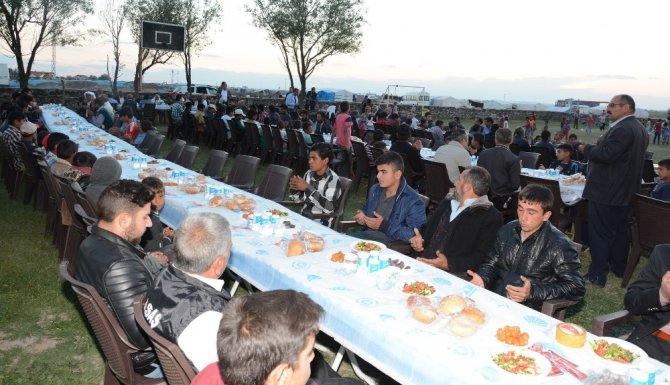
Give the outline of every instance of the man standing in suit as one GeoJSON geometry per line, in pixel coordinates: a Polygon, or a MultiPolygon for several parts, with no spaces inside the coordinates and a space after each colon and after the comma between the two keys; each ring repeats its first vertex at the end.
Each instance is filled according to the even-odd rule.
{"type": "Polygon", "coordinates": [[[483,151],[479,157],[477,165],[486,169],[491,174],[491,182],[492,202],[497,209],[501,211],[505,209],[511,194],[518,190],[520,183],[520,179],[521,165],[517,156],[510,151],[509,146],[512,141],[512,132],[506,128],[499,128],[495,134],[495,147],[483,151]]]}
{"type": "Polygon", "coordinates": [[[607,116],[612,123],[609,130],[599,138],[595,145],[581,144],[576,148],[588,161],[589,173],[583,194],[583,198],[588,200],[588,232],[592,261],[585,279],[598,286],[605,287],[609,270],[619,277],[623,276],[626,265],[629,247],[628,227],[631,199],[634,193],[638,192],[641,183],[644,154],[648,144],[648,137],[643,126],[635,117],[635,102],[630,95],[618,95],[613,97],[607,107],[607,116]]]}
{"type": "Polygon", "coordinates": [[[624,299],[626,309],[633,314],[641,315],[641,320],[627,340],[639,346],[652,357],[667,364],[670,364],[670,244],[663,244],[655,247],[647,263],[634,283],[630,285],[624,299]]]}

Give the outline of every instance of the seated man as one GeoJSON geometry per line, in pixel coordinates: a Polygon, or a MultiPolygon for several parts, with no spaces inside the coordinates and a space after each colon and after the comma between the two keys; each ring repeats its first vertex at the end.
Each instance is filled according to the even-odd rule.
{"type": "Polygon", "coordinates": [[[413,181],[406,181],[414,187],[424,173],[422,158],[421,159],[420,150],[422,145],[420,140],[418,140],[414,143],[410,143],[411,130],[407,124],[401,124],[397,130],[397,140],[391,145],[390,150],[400,154],[406,155],[407,163],[403,166],[411,168],[415,175],[413,181]]]}
{"type": "Polygon", "coordinates": [[[132,343],[140,349],[147,349],[150,345],[145,339],[134,319],[133,310],[133,302],[136,297],[145,293],[154,281],[151,271],[154,264],[137,245],[146,228],[151,226],[150,211],[150,204],[154,194],[139,182],[130,180],[119,180],[108,186],[101,195],[97,203],[99,220],[91,230],[91,234],[81,243],[75,275],[77,280],[93,286],[106,301],[118,319],[120,324],[132,343]]]}
{"type": "Polygon", "coordinates": [[[548,149],[551,155],[553,161],[554,158],[555,160],[555,146],[550,141],[551,135],[550,131],[546,130],[543,130],[541,134],[541,140],[537,142],[533,145],[535,147],[548,149]]]}
{"type": "Polygon", "coordinates": [[[224,281],[219,279],[227,265],[230,254],[231,242],[231,234],[228,221],[217,213],[199,213],[190,215],[183,220],[175,233],[175,250],[173,262],[157,276],[153,286],[147,291],[147,301],[144,307],[144,315],[151,327],[169,340],[177,344],[197,369],[201,370],[210,363],[217,361],[216,346],[216,335],[221,317],[221,312],[230,299],[230,295],[223,287],[224,281]]]}
{"type": "Polygon", "coordinates": [[[491,189],[492,201],[498,210],[502,210],[507,202],[509,196],[519,189],[520,183],[520,177],[521,167],[518,156],[514,155],[508,148],[512,140],[512,134],[510,130],[505,128],[499,128],[495,134],[495,140],[496,146],[492,148],[484,150],[479,157],[478,161],[478,165],[486,169],[491,176],[491,189]]]}
{"type": "Polygon", "coordinates": [[[539,310],[545,300],[556,299],[580,300],[585,294],[584,280],[579,270],[581,265],[579,256],[568,237],[549,222],[554,198],[550,190],[544,186],[529,184],[520,192],[517,213],[519,219],[505,225],[499,229],[493,248],[477,272],[467,271],[473,277],[471,282],[478,286],[487,288],[514,301],[539,310]]]}
{"type": "Polygon", "coordinates": [[[247,385],[254,384],[277,385],[302,385],[309,384],[334,385],[361,384],[357,380],[339,377],[328,367],[324,367],[324,372],[329,372],[333,377],[316,376],[314,367],[316,362],[314,348],[316,335],[319,331],[319,321],[325,311],[305,294],[291,290],[275,290],[277,291],[260,292],[232,299],[223,314],[218,331],[216,343],[218,350],[219,361],[208,366],[196,376],[191,385],[223,385],[225,380],[225,385],[247,385]]]}
{"type": "Polygon", "coordinates": [[[390,151],[378,157],[375,162],[377,169],[377,177],[378,183],[371,187],[364,207],[355,214],[354,219],[359,225],[364,225],[366,229],[350,234],[355,237],[386,243],[390,241],[408,241],[414,235],[414,228],[418,228],[426,223],[425,207],[417,192],[408,185],[403,176],[403,159],[398,153],[390,151]]]}
{"type": "Polygon", "coordinates": [[[418,260],[447,271],[458,276],[465,277],[467,270],[477,270],[491,248],[497,232],[503,223],[501,214],[496,210],[486,196],[490,183],[490,176],[485,169],[476,166],[463,171],[456,182],[455,195],[451,198],[446,198],[439,204],[430,221],[420,232],[415,228],[415,236],[410,239],[410,245],[416,254],[418,260]]]}
{"type": "MultiPolygon", "coordinates": [[[[554,169],[559,171],[563,175],[572,175],[578,173],[580,170],[579,164],[578,164],[571,159],[573,149],[571,145],[567,144],[561,144],[556,147],[556,160],[552,161],[549,166],[549,169],[554,169]]],[[[544,169],[544,167],[540,165],[539,169],[544,169]]]]}
{"type": "MultiPolygon", "coordinates": [[[[310,170],[306,173],[304,179],[294,175],[290,181],[290,189],[298,192],[290,196],[297,201],[304,201],[305,203],[301,211],[302,215],[308,218],[313,218],[313,214],[329,214],[334,212],[339,206],[342,193],[342,188],[341,183],[337,174],[328,167],[334,157],[331,145],[324,143],[317,143],[311,149],[309,155],[309,164],[310,170]]],[[[334,218],[324,218],[318,220],[322,225],[329,226],[334,218]]]]}
{"type": "Polygon", "coordinates": [[[660,244],[655,247],[647,263],[639,274],[636,281],[629,286],[624,299],[625,308],[630,312],[637,315],[641,315],[641,320],[629,337],[629,341],[639,346],[647,352],[649,356],[670,365],[670,244],[660,244]]]}
{"type": "Polygon", "coordinates": [[[664,159],[658,162],[658,169],[659,179],[650,194],[651,197],[662,200],[666,201],[670,201],[670,159],[664,159]]]}
{"type": "Polygon", "coordinates": [[[438,148],[433,159],[436,162],[444,163],[447,169],[448,175],[451,182],[454,183],[458,180],[460,172],[459,167],[468,168],[471,164],[471,158],[468,149],[468,135],[465,133],[457,133],[452,135],[451,141],[449,143],[438,148]]]}

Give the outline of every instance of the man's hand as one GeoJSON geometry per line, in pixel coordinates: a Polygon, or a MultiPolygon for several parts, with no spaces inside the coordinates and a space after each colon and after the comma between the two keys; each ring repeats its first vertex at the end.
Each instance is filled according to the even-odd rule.
{"type": "Polygon", "coordinates": [[[508,298],[513,301],[521,303],[528,299],[530,294],[531,286],[531,282],[525,276],[520,276],[520,278],[523,282],[525,284],[521,287],[510,285],[506,285],[507,294],[508,298]]]}
{"type": "Polygon", "coordinates": [[[661,280],[661,287],[660,289],[662,294],[664,298],[669,299],[670,299],[670,271],[667,271],[663,276],[661,280]]]}
{"type": "Polygon", "coordinates": [[[163,230],[163,235],[167,237],[172,238],[174,237],[174,229],[173,229],[170,227],[165,227],[163,230]]]}
{"type": "Polygon", "coordinates": [[[436,258],[430,259],[420,257],[416,259],[420,261],[428,264],[434,267],[447,271],[448,269],[448,262],[446,256],[438,250],[436,252],[436,258]]]}
{"type": "Polygon", "coordinates": [[[167,265],[169,262],[169,260],[167,256],[161,252],[159,251],[154,251],[149,254],[154,257],[159,263],[163,265],[167,265]]]}
{"type": "Polygon", "coordinates": [[[470,282],[471,283],[479,287],[484,288],[484,282],[480,275],[475,272],[471,271],[472,270],[467,270],[467,274],[471,276],[472,278],[470,282]]]}
{"type": "Polygon", "coordinates": [[[414,228],[415,237],[411,237],[409,241],[410,245],[415,251],[420,252],[424,250],[423,243],[424,245],[424,241],[418,229],[414,228]]]}
{"type": "Polygon", "coordinates": [[[358,210],[355,215],[354,218],[355,221],[360,225],[365,225],[365,218],[367,218],[364,213],[360,210],[358,210]]]}
{"type": "Polygon", "coordinates": [[[371,218],[366,216],[365,219],[365,225],[370,228],[374,230],[378,230],[380,228],[382,221],[383,223],[384,218],[381,216],[375,211],[373,211],[374,218],[371,218]]]}
{"type": "Polygon", "coordinates": [[[305,191],[308,187],[309,186],[307,182],[302,178],[297,176],[293,176],[290,180],[290,189],[292,190],[301,191],[305,191]]]}

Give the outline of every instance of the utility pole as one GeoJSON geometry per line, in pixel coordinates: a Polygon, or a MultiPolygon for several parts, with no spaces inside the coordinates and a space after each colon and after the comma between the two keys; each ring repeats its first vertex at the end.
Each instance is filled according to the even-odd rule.
{"type": "Polygon", "coordinates": [[[55,42],[52,46],[52,58],[51,69],[52,75],[55,80],[56,76],[56,46],[55,42]]]}

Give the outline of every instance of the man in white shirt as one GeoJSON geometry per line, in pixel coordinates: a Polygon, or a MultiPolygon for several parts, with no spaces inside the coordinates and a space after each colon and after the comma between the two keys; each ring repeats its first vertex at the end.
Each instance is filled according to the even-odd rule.
{"type": "Polygon", "coordinates": [[[286,95],[285,103],[289,111],[294,111],[298,105],[298,93],[300,91],[296,88],[291,88],[290,92],[286,95]]]}
{"type": "MultiPolygon", "coordinates": [[[[434,157],[434,161],[444,163],[446,167],[450,181],[455,184],[459,177],[460,172],[459,167],[468,168],[471,164],[470,154],[467,149],[468,147],[468,135],[465,133],[459,133],[454,135],[449,143],[441,146],[437,150],[434,157]]],[[[453,192],[453,188],[449,191],[453,192]]]]}
{"type": "Polygon", "coordinates": [[[221,83],[221,88],[219,102],[224,105],[227,105],[230,95],[228,90],[227,89],[227,84],[225,81],[221,83]]]}
{"type": "Polygon", "coordinates": [[[144,307],[144,315],[151,327],[165,337],[178,345],[197,370],[201,370],[209,364],[218,360],[216,347],[217,333],[223,309],[230,299],[230,295],[223,287],[224,281],[219,279],[226,267],[230,256],[231,240],[230,226],[226,219],[215,213],[200,213],[190,215],[184,219],[175,233],[175,255],[171,264],[156,277],[153,287],[147,292],[147,301],[144,307]]]}

